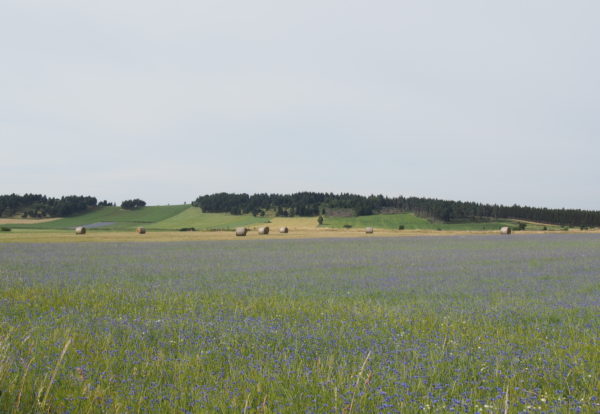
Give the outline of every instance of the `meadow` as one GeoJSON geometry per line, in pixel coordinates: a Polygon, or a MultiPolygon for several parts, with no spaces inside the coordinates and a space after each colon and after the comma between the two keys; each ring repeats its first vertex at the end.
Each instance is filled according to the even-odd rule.
{"type": "MultiPolygon", "coordinates": [[[[412,213],[401,213],[397,214],[382,214],[366,216],[346,217],[325,217],[322,227],[341,228],[345,226],[351,226],[351,228],[363,228],[369,226],[384,229],[397,229],[402,226],[407,230],[413,230],[417,229],[428,230],[469,231],[490,231],[497,230],[504,226],[518,228],[518,221],[510,219],[502,219],[498,220],[490,219],[481,219],[478,221],[470,221],[438,222],[432,221],[419,217],[412,213]]],[[[543,229],[544,225],[537,223],[527,223],[527,229],[536,231],[543,229]]],[[[560,226],[546,225],[547,230],[560,230],[560,226]]]]}
{"type": "Polygon", "coordinates": [[[0,245],[0,412],[97,413],[194,413],[215,412],[262,413],[461,412],[465,413],[600,412],[600,236],[596,234],[546,234],[505,237],[496,235],[386,238],[174,242],[170,243],[12,243],[0,245]]]}
{"type": "MultiPolygon", "coordinates": [[[[262,217],[249,214],[233,215],[226,213],[205,213],[199,208],[186,205],[175,205],[171,206],[148,206],[140,209],[126,210],[119,207],[101,207],[80,215],[52,220],[42,220],[4,219],[2,226],[21,231],[70,231],[78,226],[85,226],[92,231],[132,231],[140,225],[151,231],[177,231],[184,228],[193,228],[200,231],[232,230],[238,227],[256,227],[262,224],[272,223],[273,227],[286,226],[299,229],[343,229],[349,226],[353,229],[361,229],[372,227],[383,230],[397,230],[401,224],[405,230],[452,231],[496,231],[503,226],[518,228],[518,221],[510,219],[499,220],[483,219],[460,222],[438,222],[419,217],[412,213],[390,214],[378,214],[366,216],[346,217],[325,217],[322,225],[318,226],[317,217],[274,217],[274,212],[270,211],[266,216],[262,217]]],[[[527,230],[542,230],[545,225],[538,223],[527,223],[527,230]]],[[[561,230],[560,226],[546,225],[547,230],[561,230]]]]}
{"type": "Polygon", "coordinates": [[[53,230],[65,230],[84,225],[88,226],[95,223],[111,223],[107,226],[98,228],[97,230],[105,229],[118,230],[128,230],[165,220],[186,210],[190,207],[186,205],[175,205],[173,206],[148,206],[140,209],[130,210],[121,209],[120,207],[106,207],[98,208],[85,214],[62,218],[52,221],[46,221],[38,222],[31,220],[31,224],[20,222],[10,227],[18,229],[53,230]]]}

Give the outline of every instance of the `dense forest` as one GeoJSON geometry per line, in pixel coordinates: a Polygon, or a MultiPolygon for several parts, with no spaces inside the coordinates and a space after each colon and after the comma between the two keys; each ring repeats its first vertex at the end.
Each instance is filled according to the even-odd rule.
{"type": "Polygon", "coordinates": [[[349,209],[356,215],[366,215],[389,212],[411,212],[421,217],[447,222],[466,220],[475,220],[483,218],[526,220],[568,226],[586,226],[591,227],[600,226],[600,211],[594,211],[574,209],[554,209],[514,205],[508,206],[413,197],[388,197],[381,195],[364,196],[352,194],[342,194],[307,192],[301,192],[287,195],[281,194],[242,194],[222,193],[200,196],[191,204],[201,208],[206,212],[228,212],[234,214],[251,213],[255,215],[264,215],[266,210],[275,211],[278,216],[314,216],[338,209],[349,209]]]}
{"type": "Polygon", "coordinates": [[[18,214],[22,217],[32,217],[36,218],[51,217],[64,217],[84,212],[91,207],[106,205],[111,205],[105,201],[98,203],[96,197],[86,196],[64,196],[60,198],[54,198],[43,195],[35,194],[27,194],[23,195],[11,194],[9,195],[0,195],[0,217],[10,217],[18,214]]]}

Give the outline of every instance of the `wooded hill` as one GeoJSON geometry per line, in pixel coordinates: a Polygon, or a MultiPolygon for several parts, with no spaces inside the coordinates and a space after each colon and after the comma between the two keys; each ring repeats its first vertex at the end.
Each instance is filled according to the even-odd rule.
{"type": "MultiPolygon", "coordinates": [[[[207,213],[230,213],[236,215],[251,213],[256,216],[263,216],[268,211],[282,217],[300,216],[307,217],[322,215],[333,215],[337,212],[343,211],[356,216],[365,216],[384,213],[413,213],[420,217],[443,222],[477,221],[483,219],[510,219],[539,222],[564,226],[591,227],[600,227],[600,211],[573,209],[554,209],[514,205],[508,206],[413,197],[364,196],[346,193],[340,194],[308,192],[300,192],[292,194],[268,194],[264,193],[251,195],[246,194],[222,193],[200,196],[192,204],[207,213]]],[[[105,201],[98,202],[94,196],[65,196],[58,199],[37,194],[12,195],[0,195],[0,217],[11,217],[18,214],[23,217],[66,217],[84,213],[96,207],[103,207],[113,205],[105,201]]],[[[143,202],[139,200],[141,208],[143,202]]]]}
{"type": "Polygon", "coordinates": [[[554,209],[514,205],[509,206],[414,197],[388,197],[381,195],[364,196],[345,193],[341,194],[308,192],[301,192],[292,194],[268,194],[264,193],[251,195],[246,194],[220,193],[200,196],[191,204],[200,208],[205,212],[228,212],[232,214],[240,214],[251,213],[255,215],[264,215],[267,210],[275,211],[277,216],[315,216],[326,213],[328,209],[351,209],[355,215],[371,215],[388,211],[403,212],[411,212],[421,217],[446,222],[488,218],[495,219],[504,218],[531,221],[568,226],[580,226],[593,227],[600,226],[600,211],[573,209],[554,209]]]}

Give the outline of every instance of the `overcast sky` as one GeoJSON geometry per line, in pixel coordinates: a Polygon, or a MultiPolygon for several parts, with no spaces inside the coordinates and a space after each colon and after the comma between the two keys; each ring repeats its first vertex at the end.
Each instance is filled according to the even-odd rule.
{"type": "Polygon", "coordinates": [[[53,1],[3,0],[0,4],[0,194],[33,192],[55,196],[81,193],[117,202],[138,196],[151,204],[181,203],[211,192],[276,192],[317,191],[416,196],[553,207],[600,209],[600,1],[354,1],[350,0],[254,1],[199,0],[193,1],[53,1]]]}

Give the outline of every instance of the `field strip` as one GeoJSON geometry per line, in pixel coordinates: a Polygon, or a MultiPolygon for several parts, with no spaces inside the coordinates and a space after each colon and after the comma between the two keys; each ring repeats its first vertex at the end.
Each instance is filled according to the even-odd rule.
{"type": "Polygon", "coordinates": [[[0,225],[23,224],[36,224],[50,222],[55,221],[60,219],[61,218],[57,218],[35,219],[30,219],[8,218],[0,218],[0,225]]]}
{"type": "MultiPolygon", "coordinates": [[[[367,235],[364,231],[354,230],[328,229],[315,229],[309,230],[303,229],[291,230],[286,234],[279,233],[277,229],[273,229],[269,235],[260,235],[254,230],[249,231],[246,237],[236,237],[233,231],[201,231],[191,232],[165,231],[149,232],[142,235],[134,232],[102,231],[89,231],[84,235],[76,235],[71,232],[55,232],[51,231],[29,232],[14,231],[10,232],[0,232],[0,243],[60,243],[113,242],[171,242],[237,240],[241,242],[252,240],[316,239],[327,238],[353,238],[360,239],[377,237],[438,236],[461,236],[498,234],[498,231],[443,231],[421,230],[375,230],[375,234],[367,235]]],[[[588,231],[582,232],[573,230],[568,232],[528,231],[514,232],[512,237],[527,234],[551,235],[581,233],[600,233],[600,231],[588,231]]]]}

